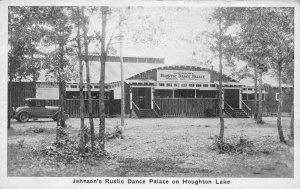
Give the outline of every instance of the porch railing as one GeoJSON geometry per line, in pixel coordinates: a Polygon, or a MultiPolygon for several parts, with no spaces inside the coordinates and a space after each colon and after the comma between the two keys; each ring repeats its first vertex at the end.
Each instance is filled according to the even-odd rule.
{"type": "Polygon", "coordinates": [[[246,112],[246,114],[250,117],[252,117],[252,111],[250,107],[242,100],[240,100],[242,104],[242,110],[246,112]]]}
{"type": "Polygon", "coordinates": [[[233,112],[234,114],[234,110],[225,100],[224,102],[224,107],[223,111],[231,118],[233,117],[232,114],[233,112]]]}
{"type": "Polygon", "coordinates": [[[136,115],[137,116],[139,117],[140,112],[140,108],[132,101],[132,106],[133,104],[132,109],[133,111],[136,115]]]}
{"type": "Polygon", "coordinates": [[[233,111],[234,110],[225,100],[224,102],[224,108],[226,109],[230,108],[229,109],[233,111]]]}
{"type": "Polygon", "coordinates": [[[132,101],[133,107],[133,109],[137,109],[139,112],[140,108],[132,101]]]}
{"type": "Polygon", "coordinates": [[[153,100],[153,105],[154,103],[153,109],[159,118],[160,116],[161,118],[161,109],[157,103],[153,100]]]}

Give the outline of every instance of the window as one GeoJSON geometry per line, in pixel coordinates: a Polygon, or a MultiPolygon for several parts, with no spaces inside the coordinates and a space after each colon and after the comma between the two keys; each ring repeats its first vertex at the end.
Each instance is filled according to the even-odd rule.
{"type": "Polygon", "coordinates": [[[208,87],[210,85],[206,84],[203,84],[203,87],[208,87]]]}
{"type": "Polygon", "coordinates": [[[181,87],[187,87],[187,84],[181,84],[181,87]]]}
{"type": "Polygon", "coordinates": [[[196,84],[196,87],[202,87],[202,84],[196,84]]]}
{"type": "MultiPolygon", "coordinates": [[[[255,98],[255,97],[254,93],[250,93],[246,94],[242,94],[242,100],[253,100],[254,102],[255,98]]],[[[265,100],[265,95],[263,92],[262,96],[262,100],[265,100]]],[[[259,94],[257,94],[257,100],[259,100],[259,94]]]]}
{"type": "Polygon", "coordinates": [[[189,84],[189,87],[194,87],[194,84],[189,84]]]}
{"type": "Polygon", "coordinates": [[[46,101],[45,100],[41,100],[40,103],[40,107],[45,107],[46,105],[46,101]]]}
{"type": "Polygon", "coordinates": [[[215,84],[210,84],[210,87],[215,87],[215,84]]]}
{"type": "Polygon", "coordinates": [[[190,90],[186,89],[177,89],[179,90],[175,90],[174,93],[174,97],[177,98],[195,98],[195,91],[194,89],[190,90]]]}
{"type": "Polygon", "coordinates": [[[179,84],[178,83],[174,83],[174,87],[179,87],[179,84]]]}
{"type": "Polygon", "coordinates": [[[165,84],[163,83],[159,83],[159,86],[165,86],[165,84]]]}
{"type": "Polygon", "coordinates": [[[255,98],[254,94],[248,94],[248,100],[255,100],[255,98]]]}
{"type": "Polygon", "coordinates": [[[95,85],[94,88],[99,88],[99,86],[97,85],[95,85]]]}
{"type": "Polygon", "coordinates": [[[79,98],[80,94],[80,92],[78,91],[66,91],[66,98],[69,99],[75,99],[79,98]]]}
{"type": "Polygon", "coordinates": [[[168,87],[172,87],[172,83],[166,83],[167,88],[168,87]]]}
{"type": "Polygon", "coordinates": [[[36,101],[33,100],[29,100],[27,103],[28,106],[31,107],[35,107],[36,105],[36,101]]]}
{"type": "Polygon", "coordinates": [[[197,90],[196,93],[196,98],[217,98],[217,93],[218,95],[217,91],[200,90],[197,90]]]}
{"type": "Polygon", "coordinates": [[[70,88],[77,88],[77,85],[71,85],[70,88]]]}
{"type": "Polygon", "coordinates": [[[173,91],[171,90],[157,90],[159,89],[155,90],[155,97],[160,98],[172,98],[173,94],[173,91]]]}
{"type": "Polygon", "coordinates": [[[248,91],[252,91],[254,89],[252,88],[248,88],[248,91]]]}

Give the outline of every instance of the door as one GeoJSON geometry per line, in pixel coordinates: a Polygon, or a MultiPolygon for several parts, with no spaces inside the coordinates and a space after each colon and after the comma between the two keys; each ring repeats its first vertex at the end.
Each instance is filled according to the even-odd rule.
{"type": "Polygon", "coordinates": [[[239,89],[224,89],[224,98],[225,102],[231,106],[233,108],[239,108],[239,89]]]}
{"type": "Polygon", "coordinates": [[[144,87],[146,88],[133,88],[132,91],[133,97],[133,101],[139,108],[144,109],[151,109],[151,88],[147,87],[148,88],[144,87]]]}

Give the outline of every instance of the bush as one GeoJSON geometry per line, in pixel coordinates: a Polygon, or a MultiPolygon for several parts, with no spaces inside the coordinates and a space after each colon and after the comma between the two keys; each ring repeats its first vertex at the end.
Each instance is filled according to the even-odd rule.
{"type": "Polygon", "coordinates": [[[218,153],[241,153],[245,152],[250,154],[251,152],[252,154],[253,148],[254,146],[252,141],[251,141],[243,135],[241,136],[234,135],[229,137],[226,137],[222,142],[218,136],[215,136],[214,138],[212,144],[210,147],[211,150],[216,150],[220,152],[218,153]]]}
{"type": "Polygon", "coordinates": [[[215,116],[214,113],[213,109],[206,109],[205,112],[205,116],[208,117],[214,117],[215,116]]]}

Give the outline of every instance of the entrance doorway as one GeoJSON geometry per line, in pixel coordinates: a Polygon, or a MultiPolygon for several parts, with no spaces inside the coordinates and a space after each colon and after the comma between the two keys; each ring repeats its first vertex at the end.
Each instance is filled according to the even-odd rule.
{"type": "Polygon", "coordinates": [[[240,93],[239,89],[224,89],[224,101],[229,104],[232,108],[239,108],[239,91],[240,93]]]}
{"type": "Polygon", "coordinates": [[[133,97],[133,102],[141,109],[151,109],[151,89],[150,87],[146,87],[144,88],[133,88],[132,91],[133,97]]]}

